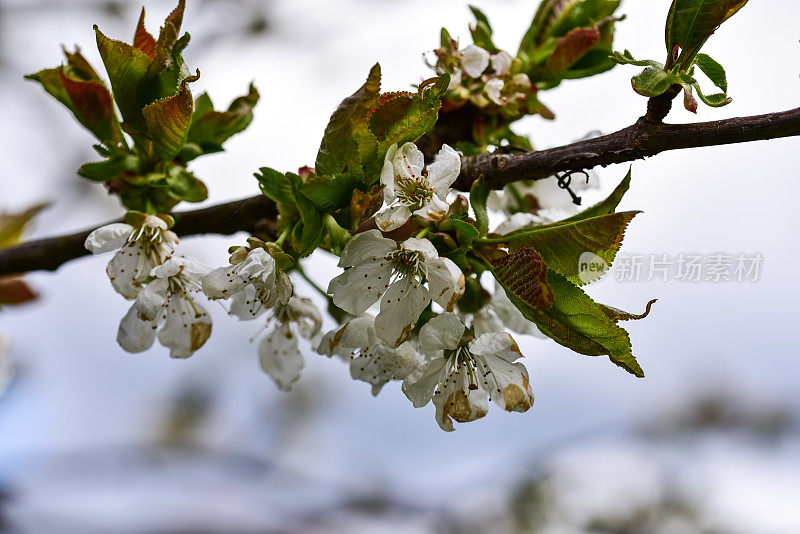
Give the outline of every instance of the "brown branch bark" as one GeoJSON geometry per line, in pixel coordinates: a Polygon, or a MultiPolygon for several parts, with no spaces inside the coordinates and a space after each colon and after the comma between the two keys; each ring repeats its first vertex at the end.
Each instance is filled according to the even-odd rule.
{"type": "MultiPolygon", "coordinates": [[[[213,233],[227,235],[242,231],[273,236],[277,210],[275,203],[260,195],[244,199],[191,211],[174,213],[176,223],[173,229],[179,236],[184,236],[213,233]]],[[[8,248],[0,249],[0,276],[39,270],[53,271],[65,262],[90,254],[84,247],[85,239],[93,229],[66,235],[32,241],[8,248]]],[[[118,220],[109,222],[122,222],[118,220]]]]}
{"type": "Polygon", "coordinates": [[[510,155],[489,153],[464,159],[462,163],[462,171],[456,185],[459,190],[467,191],[472,182],[482,176],[495,190],[515,181],[544,179],[558,172],[585,170],[595,167],[638,160],[671,150],[731,144],[800,135],[800,107],[788,111],[709,122],[678,125],[651,121],[643,117],[633,125],[609,135],[585,140],[560,147],[518,155],[510,155]]]}
{"type": "MultiPolygon", "coordinates": [[[[461,174],[454,186],[461,191],[468,191],[472,183],[482,176],[495,190],[515,181],[544,179],[558,172],[575,171],[642,159],[671,150],[739,143],[800,135],[800,108],[792,110],[756,116],[682,125],[662,123],[652,117],[643,117],[631,126],[611,134],[555,148],[518,155],[488,153],[479,156],[463,158],[461,174]]],[[[264,197],[257,196],[199,210],[176,213],[175,231],[182,236],[210,233],[229,234],[242,231],[272,235],[277,211],[275,204],[264,197]]],[[[63,263],[88,254],[83,245],[89,230],[70,235],[38,240],[0,250],[0,276],[37,270],[55,270],[63,263]]]]}

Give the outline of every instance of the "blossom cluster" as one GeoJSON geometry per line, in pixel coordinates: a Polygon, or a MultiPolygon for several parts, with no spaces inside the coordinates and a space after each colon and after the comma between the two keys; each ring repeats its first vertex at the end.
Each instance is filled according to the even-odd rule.
{"type": "Polygon", "coordinates": [[[436,62],[428,65],[438,74],[450,74],[449,97],[454,103],[470,102],[480,109],[499,109],[524,104],[530,95],[535,94],[536,90],[527,74],[521,72],[510,54],[501,50],[493,54],[478,45],[472,44],[460,50],[456,41],[452,40],[434,51],[436,62]]]}
{"type": "MultiPolygon", "coordinates": [[[[374,215],[374,221],[351,236],[341,251],[338,264],[342,272],[330,280],[325,296],[332,307],[347,316],[322,336],[322,315],[312,300],[296,296],[288,273],[299,269],[299,258],[285,252],[282,239],[273,244],[249,237],[246,246],[232,247],[228,265],[212,269],[193,258],[177,255],[178,239],[170,216],[129,212],[124,223],[116,223],[96,229],[86,240],[86,248],[95,254],[116,251],[106,270],[115,290],[134,303],[119,325],[117,340],[125,351],[140,352],[149,349],[157,339],[176,359],[189,357],[210,339],[212,321],[202,299],[224,302],[229,315],[246,322],[261,317],[267,330],[257,349],[260,365],[282,391],[290,391],[305,366],[298,340],[307,338],[320,354],[348,361],[352,378],[369,383],[375,396],[389,381],[402,381],[402,390],[416,408],[433,402],[437,421],[442,430],[454,430],[453,422],[469,422],[485,416],[491,399],[506,411],[524,412],[533,405],[533,392],[517,343],[507,331],[543,337],[535,325],[521,314],[498,283],[491,294],[482,288],[483,302],[472,309],[457,305],[466,292],[468,283],[481,285],[478,277],[461,269],[433,237],[441,237],[454,216],[463,216],[464,197],[448,198],[461,167],[461,155],[445,144],[428,165],[415,143],[389,147],[380,176],[384,206],[374,215]]],[[[498,210],[509,215],[493,232],[500,235],[523,226],[548,222],[547,209],[563,208],[564,192],[551,185],[552,190],[533,184],[527,194],[535,195],[539,211],[519,213],[505,199],[517,198],[509,190],[491,200],[498,210]]]]}
{"type": "Polygon", "coordinates": [[[129,212],[126,223],[114,223],[100,228],[91,233],[86,240],[86,248],[96,254],[117,250],[106,269],[114,289],[133,304],[119,325],[117,341],[125,351],[136,353],[149,349],[157,338],[162,345],[170,349],[170,356],[177,358],[189,357],[206,343],[211,334],[212,322],[209,313],[200,301],[203,293],[207,299],[228,301],[230,315],[242,320],[250,320],[264,316],[271,330],[261,341],[258,352],[261,366],[274,380],[280,389],[288,391],[297,380],[303,367],[303,359],[298,349],[298,337],[311,338],[319,332],[322,323],[321,314],[309,300],[294,296],[292,282],[273,256],[286,256],[269,248],[268,244],[253,238],[248,240],[248,246],[235,247],[231,252],[230,265],[212,270],[193,258],[175,255],[178,236],[170,230],[173,222],[170,217],[129,212]]]}

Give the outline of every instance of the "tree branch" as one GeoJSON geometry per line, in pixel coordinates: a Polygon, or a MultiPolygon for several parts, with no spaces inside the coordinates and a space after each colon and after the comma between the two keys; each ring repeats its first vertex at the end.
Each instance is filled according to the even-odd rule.
{"type": "Polygon", "coordinates": [[[756,116],[736,118],[710,122],[686,124],[665,124],[641,118],[634,125],[605,136],[589,139],[556,148],[517,155],[489,153],[463,159],[461,175],[455,184],[458,189],[467,192],[472,182],[482,175],[487,183],[497,190],[514,181],[541,179],[552,176],[557,172],[576,171],[642,159],[671,150],[731,144],[800,135],[800,107],[792,110],[756,116]]]}
{"type": "MultiPolygon", "coordinates": [[[[263,196],[259,195],[249,198],[191,211],[173,213],[176,223],[173,229],[179,236],[185,236],[209,233],[227,235],[242,231],[273,236],[277,210],[275,203],[263,196]]],[[[53,271],[65,262],[90,254],[83,245],[92,229],[66,235],[27,242],[16,246],[0,249],[0,276],[39,270],[53,271]]]]}
{"type": "MultiPolygon", "coordinates": [[[[493,188],[498,189],[515,181],[544,179],[558,172],[575,171],[642,159],[670,150],[730,144],[800,135],[800,108],[764,115],[682,125],[662,123],[644,116],[631,126],[611,134],[551,149],[514,155],[492,153],[463,158],[461,174],[454,187],[462,191],[468,191],[472,183],[482,176],[493,188]]],[[[273,202],[261,196],[192,211],[176,213],[175,232],[182,236],[210,233],[231,234],[240,231],[273,235],[277,209],[273,202]]],[[[89,254],[82,246],[90,230],[70,235],[38,240],[0,250],[0,276],[37,270],[55,270],[64,262],[89,254]]]]}

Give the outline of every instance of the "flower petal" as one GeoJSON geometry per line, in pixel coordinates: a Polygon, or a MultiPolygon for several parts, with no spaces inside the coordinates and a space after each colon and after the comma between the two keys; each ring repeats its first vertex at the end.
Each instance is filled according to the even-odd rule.
{"type": "Polygon", "coordinates": [[[140,317],[144,320],[156,320],[161,316],[163,309],[167,302],[167,295],[169,287],[169,282],[165,279],[155,279],[149,283],[139,292],[134,305],[140,317]]]}
{"type": "Polygon", "coordinates": [[[396,204],[387,208],[375,215],[375,221],[382,232],[389,232],[398,228],[405,224],[411,216],[411,212],[408,206],[404,204],[396,204]]]}
{"type": "Polygon", "coordinates": [[[427,239],[409,238],[400,245],[400,249],[420,252],[424,255],[426,259],[439,258],[438,252],[432,243],[427,239]]]}
{"type": "Polygon", "coordinates": [[[436,407],[436,421],[442,429],[449,432],[454,430],[452,420],[462,423],[474,421],[485,416],[488,412],[488,405],[487,394],[483,389],[469,389],[467,372],[459,366],[456,371],[450,378],[449,384],[442,387],[433,395],[433,402],[436,407]]]}
{"type": "Polygon", "coordinates": [[[430,302],[430,296],[428,291],[422,283],[413,278],[403,278],[392,283],[381,300],[380,311],[375,320],[375,329],[378,336],[386,342],[392,349],[408,339],[419,316],[430,302]]]}
{"type": "Polygon", "coordinates": [[[376,345],[379,341],[374,328],[374,318],[370,316],[362,316],[351,320],[345,324],[342,330],[341,341],[342,346],[349,349],[368,347],[376,345]]]}
{"type": "Polygon", "coordinates": [[[513,363],[501,357],[492,355],[476,358],[477,369],[480,374],[484,375],[486,382],[486,387],[493,401],[506,411],[524,412],[531,408],[534,402],[534,396],[530,385],[527,369],[520,363],[513,363]]]}
{"type": "Polygon", "coordinates": [[[501,76],[510,74],[510,71],[512,63],[512,58],[506,51],[501,51],[489,57],[493,69],[497,75],[501,76]]]}
{"type": "Polygon", "coordinates": [[[398,247],[392,239],[385,238],[379,230],[373,229],[357,234],[348,242],[343,251],[338,264],[341,267],[351,267],[362,263],[371,258],[384,256],[398,247]]]}
{"type": "Polygon", "coordinates": [[[115,290],[124,297],[129,300],[135,299],[142,289],[142,284],[148,277],[152,268],[151,261],[146,250],[138,241],[131,241],[125,245],[112,257],[107,266],[106,271],[110,281],[115,290]]]}
{"type": "Polygon", "coordinates": [[[461,340],[466,327],[458,316],[453,313],[445,312],[433,318],[420,329],[419,336],[420,350],[424,353],[430,356],[435,356],[445,350],[452,350],[456,348],[461,340]]]}
{"type": "Polygon", "coordinates": [[[172,294],[167,310],[165,324],[159,331],[158,336],[159,342],[164,346],[170,348],[170,356],[174,358],[187,358],[204,345],[211,335],[212,323],[209,315],[203,306],[187,297],[182,293],[172,294]]]}
{"type": "Polygon", "coordinates": [[[155,339],[156,331],[158,320],[152,321],[144,320],[139,317],[138,311],[134,304],[120,322],[117,337],[118,344],[126,351],[132,353],[138,353],[147,350],[152,346],[155,339]]]}
{"type": "Polygon", "coordinates": [[[449,206],[446,202],[442,201],[438,195],[433,195],[430,201],[417,210],[413,212],[413,214],[433,221],[441,221],[447,214],[449,206]]]}
{"type": "Polygon", "coordinates": [[[469,343],[469,347],[471,354],[479,356],[496,356],[511,362],[523,357],[516,342],[508,333],[503,332],[499,332],[482,334],[469,343]]]}
{"type": "Polygon", "coordinates": [[[300,335],[307,339],[311,338],[320,330],[322,323],[322,317],[318,308],[310,299],[295,296],[289,301],[288,306],[292,318],[297,325],[300,335]]]}
{"type": "Polygon", "coordinates": [[[461,62],[464,70],[471,78],[478,78],[489,65],[490,57],[489,52],[475,45],[468,45],[461,53],[461,62]]]}
{"type": "Polygon", "coordinates": [[[406,179],[417,179],[421,176],[424,165],[424,156],[414,143],[408,142],[400,147],[393,157],[395,180],[399,177],[406,179]]]}
{"type": "Polygon", "coordinates": [[[252,284],[244,285],[242,290],[235,293],[230,299],[230,307],[229,314],[234,316],[240,320],[251,320],[259,316],[270,308],[261,299],[258,291],[252,284]]]}
{"type": "Polygon", "coordinates": [[[85,248],[93,254],[99,254],[108,252],[119,249],[128,241],[135,228],[125,223],[112,223],[92,231],[86,239],[84,244],[85,248]]]}
{"type": "Polygon", "coordinates": [[[351,360],[350,365],[350,371],[352,378],[373,384],[373,395],[377,395],[383,385],[392,380],[401,380],[421,365],[422,361],[409,343],[403,343],[396,349],[392,349],[382,343],[363,349],[360,356],[351,360]]]}
{"type": "Polygon", "coordinates": [[[331,280],[327,292],[333,296],[334,304],[351,315],[361,315],[378,300],[387,288],[392,272],[391,262],[382,257],[374,257],[369,259],[357,266],[353,267],[331,280]]]}
{"type": "Polygon", "coordinates": [[[429,183],[439,197],[444,201],[452,183],[457,179],[461,171],[461,158],[459,153],[445,143],[435,157],[434,162],[428,166],[428,175],[429,183]]]}
{"type": "Polygon", "coordinates": [[[202,290],[209,299],[225,299],[242,290],[247,282],[236,274],[236,270],[237,266],[226,266],[215,269],[203,278],[202,283],[202,290]]]}
{"type": "Polygon", "coordinates": [[[485,83],[484,89],[488,98],[493,102],[498,105],[502,106],[505,102],[505,98],[501,94],[504,84],[503,80],[497,78],[493,78],[485,83]]]}
{"type": "Polygon", "coordinates": [[[433,300],[447,311],[452,311],[456,303],[463,295],[465,291],[465,278],[463,274],[453,261],[447,258],[437,258],[426,261],[428,286],[433,300]]]}
{"type": "Polygon", "coordinates": [[[419,367],[410,373],[404,380],[402,386],[402,390],[416,408],[424,407],[430,400],[433,396],[438,384],[442,381],[442,376],[446,360],[445,358],[436,358],[419,367]]]}
{"type": "Polygon", "coordinates": [[[304,364],[304,360],[298,349],[298,338],[287,323],[280,323],[261,342],[258,350],[260,366],[274,381],[279,389],[283,391],[291,391],[293,385],[300,377],[304,364]]]}

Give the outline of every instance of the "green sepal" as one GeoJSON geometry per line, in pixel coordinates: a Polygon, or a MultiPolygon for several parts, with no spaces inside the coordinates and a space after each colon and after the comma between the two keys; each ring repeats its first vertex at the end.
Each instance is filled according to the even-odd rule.
{"type": "Polygon", "coordinates": [[[77,171],[79,175],[92,181],[104,182],[110,179],[118,176],[125,171],[138,172],[140,167],[140,160],[135,156],[125,153],[120,153],[101,161],[84,163],[77,171]]]}
{"type": "Polygon", "coordinates": [[[477,228],[480,235],[484,235],[488,232],[489,220],[487,206],[488,196],[492,189],[484,180],[481,176],[478,180],[474,181],[470,189],[470,202],[474,212],[477,228]]]}
{"type": "Polygon", "coordinates": [[[178,165],[171,165],[167,167],[165,176],[170,195],[177,200],[189,202],[200,202],[207,199],[208,195],[208,191],[204,183],[183,167],[178,165]]]}

